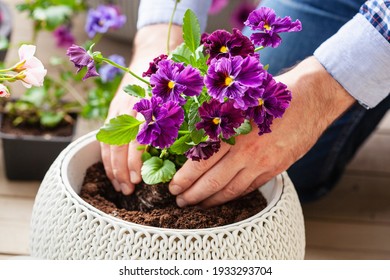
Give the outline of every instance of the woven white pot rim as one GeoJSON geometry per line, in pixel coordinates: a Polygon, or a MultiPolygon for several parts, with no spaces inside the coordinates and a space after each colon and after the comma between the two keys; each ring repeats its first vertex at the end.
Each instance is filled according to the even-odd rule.
{"type": "MultiPolygon", "coordinates": [[[[151,233],[160,233],[162,232],[167,233],[172,231],[186,235],[186,233],[191,234],[195,233],[200,234],[211,234],[209,233],[217,234],[233,228],[244,228],[253,225],[253,221],[269,213],[277,204],[284,191],[284,184],[283,173],[278,175],[270,181],[266,183],[272,185],[276,188],[273,192],[273,197],[271,201],[267,201],[267,206],[260,212],[244,220],[234,223],[222,226],[198,229],[186,229],[162,228],[137,224],[120,219],[105,213],[86,202],[79,196],[71,185],[68,174],[68,167],[73,157],[86,146],[97,140],[96,139],[96,135],[97,131],[93,131],[72,142],[64,152],[60,167],[60,173],[62,184],[68,194],[79,203],[90,211],[94,212],[98,216],[108,221],[114,221],[119,226],[136,228],[142,230],[146,230],[151,233]]],[[[84,169],[79,171],[85,173],[84,169]]]]}

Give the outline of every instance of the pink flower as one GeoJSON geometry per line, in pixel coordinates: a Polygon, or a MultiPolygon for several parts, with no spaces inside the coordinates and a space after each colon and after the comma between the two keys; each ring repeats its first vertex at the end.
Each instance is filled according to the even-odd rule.
{"type": "Polygon", "coordinates": [[[228,5],[229,0],[213,0],[211,5],[208,11],[208,14],[213,15],[214,15],[218,13],[224,8],[228,5]]]}
{"type": "Polygon", "coordinates": [[[5,85],[1,84],[0,85],[0,97],[4,98],[8,98],[10,95],[8,88],[5,85]]]}
{"type": "Polygon", "coordinates": [[[19,49],[18,53],[19,53],[20,62],[16,65],[15,71],[21,73],[17,76],[22,80],[23,85],[28,88],[32,86],[42,86],[43,84],[44,78],[47,72],[42,63],[39,59],[34,56],[36,50],[36,46],[32,45],[22,45],[19,49]]]}

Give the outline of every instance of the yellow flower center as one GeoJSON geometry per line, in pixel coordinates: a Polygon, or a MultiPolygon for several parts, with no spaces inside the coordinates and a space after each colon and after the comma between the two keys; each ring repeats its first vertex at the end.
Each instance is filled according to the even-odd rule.
{"type": "Polygon", "coordinates": [[[212,120],[213,124],[218,125],[220,122],[220,118],[217,117],[212,120]]]}
{"type": "Polygon", "coordinates": [[[228,53],[229,49],[225,46],[223,46],[220,48],[220,52],[223,53],[228,53]]]}
{"type": "Polygon", "coordinates": [[[225,79],[225,84],[226,86],[230,86],[234,81],[234,80],[231,76],[227,76],[225,79]]]}
{"type": "Polygon", "coordinates": [[[261,98],[259,98],[258,101],[258,106],[262,106],[264,104],[264,100],[261,98]]]}
{"type": "Polygon", "coordinates": [[[168,83],[168,87],[169,89],[173,89],[175,85],[175,82],[173,81],[169,81],[168,83]]]}
{"type": "Polygon", "coordinates": [[[271,28],[271,26],[267,23],[265,23],[263,27],[264,27],[265,30],[270,30],[271,28]]]}

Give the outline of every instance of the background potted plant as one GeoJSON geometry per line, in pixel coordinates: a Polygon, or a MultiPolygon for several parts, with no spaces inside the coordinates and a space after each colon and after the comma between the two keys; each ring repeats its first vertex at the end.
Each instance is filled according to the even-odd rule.
{"type": "MultiPolygon", "coordinates": [[[[104,67],[97,70],[103,74],[92,83],[84,83],[83,78],[85,71],[75,75],[65,55],[65,49],[76,41],[71,32],[74,17],[79,13],[87,10],[84,1],[70,1],[62,2],[47,0],[39,0],[37,1],[27,1],[17,6],[18,10],[27,13],[33,24],[32,41],[38,41],[40,32],[52,32],[56,46],[63,49],[63,56],[52,56],[50,62],[54,70],[47,76],[41,88],[32,88],[27,90],[16,100],[3,102],[1,107],[3,115],[2,127],[0,136],[3,140],[5,168],[8,179],[19,180],[41,180],[49,167],[58,155],[72,140],[75,133],[77,118],[79,114],[86,118],[103,119],[107,113],[108,105],[120,81],[121,71],[114,72],[104,67]],[[34,169],[29,168],[34,165],[34,169]]],[[[104,32],[100,30],[91,35],[86,45],[96,44],[104,32]]],[[[125,64],[124,59],[114,56],[118,63],[125,64]]]]}
{"type": "MultiPolygon", "coordinates": [[[[222,30],[204,36],[202,41],[196,17],[191,11],[187,11],[183,20],[183,44],[169,55],[162,55],[155,59],[143,76],[150,76],[150,81],[140,77],[123,67],[119,68],[130,73],[146,84],[147,89],[134,85],[126,86],[125,91],[141,100],[133,108],[144,116],[144,122],[125,114],[113,119],[96,134],[98,140],[113,145],[127,144],[135,138],[143,145],[142,190],[148,186],[168,182],[186,158],[190,160],[206,160],[218,151],[220,142],[224,141],[233,145],[235,137],[251,132],[253,126],[257,127],[257,134],[269,133],[272,120],[283,115],[291,99],[291,95],[284,84],[276,82],[261,64],[255,51],[269,44],[280,42],[280,35],[267,33],[263,26],[259,24],[264,14],[273,11],[260,9],[253,18],[248,18],[248,24],[261,31],[253,38],[257,47],[237,30],[232,33],[222,30]]],[[[34,206],[32,224],[31,252],[34,257],[54,259],[210,259],[303,259],[305,241],[302,211],[296,193],[286,173],[282,174],[260,189],[268,201],[268,206],[262,211],[248,218],[233,224],[195,230],[165,229],[159,227],[126,222],[117,218],[115,213],[107,214],[88,203],[79,195],[87,168],[100,159],[100,147],[94,132],[71,144],[59,157],[50,169],[40,189],[34,206]],[[49,218],[44,213],[51,213],[49,218]]],[[[89,76],[97,76],[93,62],[115,64],[99,52],[73,45],[67,50],[71,60],[79,69],[87,66],[89,76]]],[[[300,31],[300,22],[284,18],[284,30],[300,31]]],[[[164,190],[164,184],[157,187],[164,190]]]]}
{"type": "Polygon", "coordinates": [[[8,45],[11,36],[12,30],[12,20],[11,13],[8,6],[0,0],[0,62],[3,62],[7,53],[8,45]]]}

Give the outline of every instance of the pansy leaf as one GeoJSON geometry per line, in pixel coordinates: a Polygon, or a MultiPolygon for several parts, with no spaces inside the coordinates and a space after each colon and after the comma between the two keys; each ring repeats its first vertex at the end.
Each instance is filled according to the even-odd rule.
{"type": "Polygon", "coordinates": [[[244,135],[250,133],[252,131],[252,127],[250,123],[250,121],[246,120],[245,121],[245,122],[241,124],[241,126],[237,128],[234,129],[238,135],[244,135]]]}
{"type": "Polygon", "coordinates": [[[145,96],[145,89],[142,87],[138,85],[128,85],[124,87],[123,86],[123,91],[130,95],[134,97],[140,98],[144,98],[145,96]]]}
{"type": "Polygon", "coordinates": [[[183,43],[182,44],[178,46],[175,50],[172,51],[172,60],[176,62],[183,62],[186,64],[190,64],[190,58],[192,54],[191,50],[183,43]]]}
{"type": "Polygon", "coordinates": [[[185,14],[183,20],[183,38],[186,45],[194,54],[200,43],[201,34],[200,33],[200,26],[197,18],[194,12],[189,9],[185,12],[185,14]]]}
{"type": "Polygon", "coordinates": [[[143,154],[142,152],[141,158],[142,162],[144,162],[148,160],[152,157],[150,153],[146,152],[144,152],[143,154]]]}
{"type": "Polygon", "coordinates": [[[129,115],[124,114],[112,119],[101,128],[97,134],[97,140],[104,143],[112,145],[123,145],[129,143],[136,138],[139,128],[139,127],[144,121],[140,121],[133,117],[129,115]]]}
{"type": "Polygon", "coordinates": [[[200,122],[201,120],[200,115],[199,117],[198,111],[199,105],[195,102],[193,103],[192,103],[189,109],[188,116],[188,129],[189,129],[192,141],[196,144],[199,144],[202,140],[205,134],[203,129],[199,130],[196,127],[196,123],[200,122]]]}
{"type": "Polygon", "coordinates": [[[228,139],[222,138],[222,141],[231,145],[235,145],[236,142],[234,137],[232,137],[228,139]]]}
{"type": "Polygon", "coordinates": [[[41,112],[40,117],[40,122],[42,126],[47,127],[55,127],[62,121],[64,117],[64,113],[62,112],[41,112]]]}
{"type": "Polygon", "coordinates": [[[144,182],[151,185],[160,183],[169,182],[173,176],[176,172],[176,168],[174,163],[169,160],[164,160],[158,157],[152,157],[145,161],[141,169],[141,174],[144,182]]]}
{"type": "Polygon", "coordinates": [[[170,152],[177,154],[183,154],[190,149],[193,145],[188,144],[192,139],[190,134],[186,134],[175,141],[169,149],[170,149],[170,152]]]}

